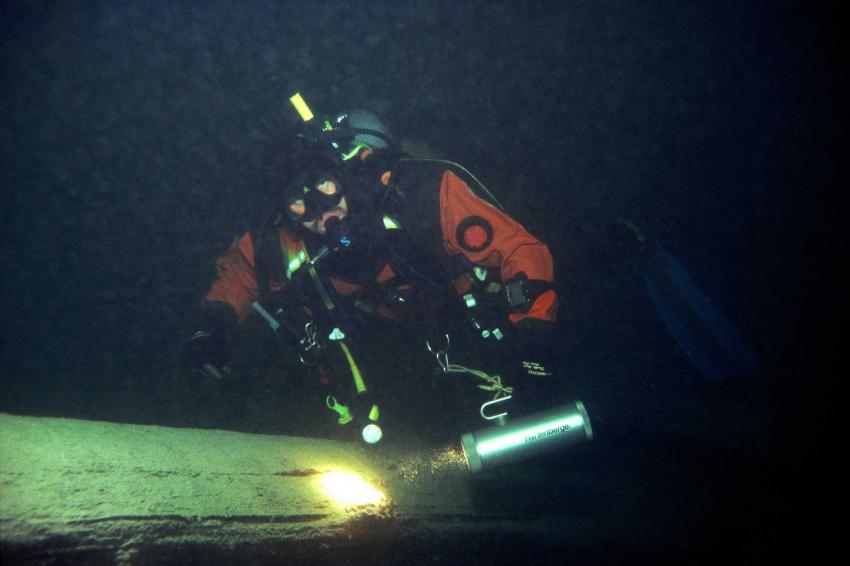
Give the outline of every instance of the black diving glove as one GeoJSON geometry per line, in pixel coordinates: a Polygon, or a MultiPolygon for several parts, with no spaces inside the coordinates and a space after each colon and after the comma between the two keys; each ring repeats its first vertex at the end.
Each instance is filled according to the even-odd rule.
{"type": "Polygon", "coordinates": [[[395,152],[388,150],[378,150],[370,152],[364,159],[361,159],[354,171],[354,175],[358,185],[370,189],[389,185],[390,178],[398,163],[398,156],[395,152]]]}
{"type": "Polygon", "coordinates": [[[238,318],[235,311],[229,304],[221,302],[209,302],[203,304],[196,332],[192,336],[184,345],[183,363],[185,367],[201,373],[209,377],[220,379],[230,371],[229,365],[231,356],[232,335],[238,323],[238,318]]]}
{"type": "Polygon", "coordinates": [[[517,326],[520,342],[512,404],[523,414],[544,409],[557,404],[557,383],[552,371],[551,337],[553,326],[551,322],[531,318],[521,321],[517,326]]]}
{"type": "Polygon", "coordinates": [[[520,354],[519,358],[520,368],[520,373],[523,377],[544,379],[552,377],[552,364],[551,341],[553,326],[551,322],[538,319],[528,318],[520,322],[517,326],[520,343],[520,354]]]}

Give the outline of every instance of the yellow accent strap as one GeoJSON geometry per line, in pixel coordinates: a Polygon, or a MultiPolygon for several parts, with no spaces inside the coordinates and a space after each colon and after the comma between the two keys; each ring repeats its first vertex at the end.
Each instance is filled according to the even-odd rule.
{"type": "Polygon", "coordinates": [[[322,283],[317,271],[314,266],[309,266],[308,271],[321,298],[326,309],[331,310],[335,308],[335,305],[333,301],[322,283]]]}
{"type": "Polygon", "coordinates": [[[287,278],[292,279],[292,274],[296,271],[310,259],[305,249],[301,249],[299,250],[287,250],[287,278]]]}
{"type": "Polygon", "coordinates": [[[383,218],[383,224],[386,230],[390,230],[397,229],[401,229],[400,223],[394,218],[386,214],[383,218]]]}
{"type": "MultiPolygon", "coordinates": [[[[310,257],[303,241],[299,241],[294,249],[291,249],[281,240],[281,251],[287,266],[287,278],[291,279],[294,272],[310,261],[310,257]]],[[[307,270],[321,298],[326,309],[332,311],[335,307],[335,303],[325,288],[315,267],[311,265],[307,270]]]]}
{"type": "Polygon", "coordinates": [[[340,157],[343,161],[347,161],[356,156],[363,148],[368,146],[358,143],[348,152],[343,152],[340,157]]]}
{"type": "Polygon", "coordinates": [[[366,386],[359,369],[350,351],[344,342],[341,340],[337,342],[340,346],[348,362],[351,371],[355,386],[356,393],[359,394],[365,393],[367,390],[366,386]]]}

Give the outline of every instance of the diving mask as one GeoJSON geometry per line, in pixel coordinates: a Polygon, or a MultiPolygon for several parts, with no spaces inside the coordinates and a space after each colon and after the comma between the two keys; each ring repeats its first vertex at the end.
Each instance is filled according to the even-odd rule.
{"type": "Polygon", "coordinates": [[[339,206],[343,196],[343,192],[337,179],[329,175],[321,175],[315,183],[302,183],[301,192],[289,198],[286,204],[286,212],[290,219],[296,222],[311,222],[325,213],[339,206]]]}

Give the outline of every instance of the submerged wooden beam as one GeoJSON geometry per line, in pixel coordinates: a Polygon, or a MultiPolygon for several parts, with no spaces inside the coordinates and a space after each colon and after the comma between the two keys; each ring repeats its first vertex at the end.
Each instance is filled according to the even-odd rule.
{"type": "Polygon", "coordinates": [[[391,552],[405,540],[427,545],[470,534],[485,542],[497,531],[535,530],[527,521],[509,526],[504,517],[487,518],[475,513],[462,456],[454,450],[389,455],[354,444],[315,438],[258,435],[216,430],[185,429],[0,414],[0,534],[3,556],[26,560],[60,557],[128,562],[173,559],[203,560],[226,553],[266,558],[270,556],[311,562],[330,551],[366,553],[378,561],[381,554],[391,552]],[[339,503],[329,493],[323,483],[329,471],[353,472],[385,495],[371,502],[339,503]]]}

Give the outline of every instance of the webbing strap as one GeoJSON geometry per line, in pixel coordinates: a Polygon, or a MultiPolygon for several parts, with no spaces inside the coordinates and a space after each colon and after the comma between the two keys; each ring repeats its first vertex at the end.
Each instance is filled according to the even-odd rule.
{"type": "Polygon", "coordinates": [[[325,288],[315,267],[311,265],[308,269],[308,272],[323,302],[324,307],[328,310],[332,310],[335,308],[335,304],[325,288]]]}
{"type": "Polygon", "coordinates": [[[512,395],[513,387],[503,386],[500,375],[490,375],[483,371],[469,368],[456,364],[448,363],[444,371],[446,373],[468,373],[486,382],[477,386],[480,390],[495,392],[494,400],[495,399],[512,395]]]}

